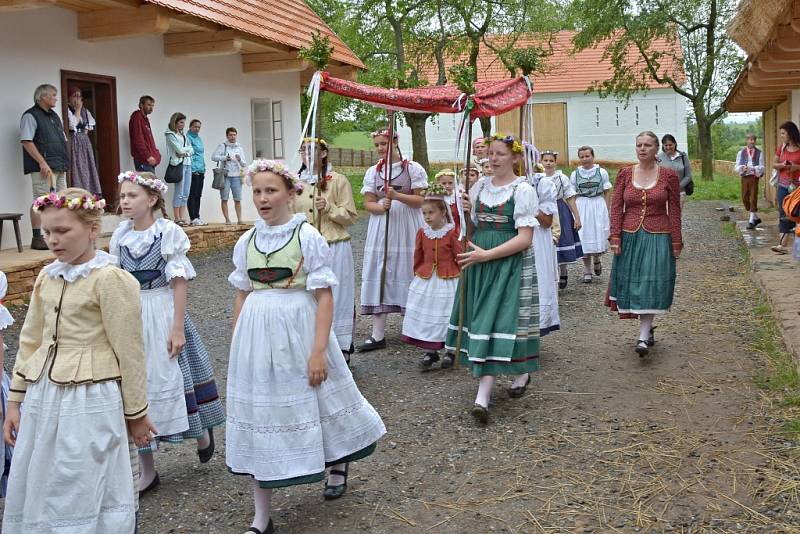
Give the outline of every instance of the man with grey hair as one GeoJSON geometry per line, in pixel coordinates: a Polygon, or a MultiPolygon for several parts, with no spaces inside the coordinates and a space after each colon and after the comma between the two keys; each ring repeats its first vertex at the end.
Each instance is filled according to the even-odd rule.
{"type": "MultiPolygon", "coordinates": [[[[37,87],[34,93],[34,106],[25,111],[20,122],[20,140],[22,145],[24,174],[30,175],[33,198],[47,194],[53,190],[59,191],[66,188],[66,173],[69,168],[69,159],[66,136],[61,119],[54,109],[57,101],[57,90],[53,85],[44,84],[37,87]]],[[[31,208],[30,213],[33,232],[31,248],[38,250],[47,250],[47,245],[41,233],[41,216],[31,208]]]]}

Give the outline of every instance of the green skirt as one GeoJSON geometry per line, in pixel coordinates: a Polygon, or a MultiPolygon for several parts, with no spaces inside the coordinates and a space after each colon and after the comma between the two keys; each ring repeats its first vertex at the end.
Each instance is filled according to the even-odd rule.
{"type": "MultiPolygon", "coordinates": [[[[463,284],[464,308],[464,318],[461,333],[460,357],[462,364],[469,365],[474,376],[514,375],[538,370],[539,340],[538,295],[534,257],[530,248],[518,254],[497,260],[471,265],[460,279],[445,343],[446,349],[454,352],[458,340],[460,303],[463,284]]],[[[487,250],[496,247],[515,236],[517,232],[483,231],[476,233],[473,243],[487,250]]]]}
{"type": "Polygon", "coordinates": [[[676,261],[672,252],[671,235],[667,233],[650,233],[641,228],[636,233],[622,232],[621,255],[614,256],[606,305],[619,313],[620,318],[634,318],[642,314],[662,314],[667,312],[672,305],[676,276],[676,261]]]}

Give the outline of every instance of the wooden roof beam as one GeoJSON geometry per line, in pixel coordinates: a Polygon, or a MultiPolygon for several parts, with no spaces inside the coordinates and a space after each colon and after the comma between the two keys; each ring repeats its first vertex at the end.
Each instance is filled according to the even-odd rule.
{"type": "Polygon", "coordinates": [[[765,52],[760,54],[756,62],[751,65],[751,69],[756,68],[763,72],[772,73],[782,73],[788,70],[797,70],[800,65],[800,57],[796,56],[793,60],[776,59],[771,52],[765,52]]]}
{"type": "Polygon", "coordinates": [[[57,0],[0,0],[0,11],[16,11],[41,8],[54,5],[57,0]]]}
{"type": "Polygon", "coordinates": [[[753,66],[748,73],[748,79],[765,80],[769,80],[774,81],[778,80],[795,81],[800,82],[800,60],[796,63],[788,66],[784,69],[780,71],[771,70],[769,71],[763,69],[758,66],[753,66]]]}
{"type": "Polygon", "coordinates": [[[766,89],[786,90],[789,91],[795,89],[800,89],[800,77],[791,79],[763,79],[756,76],[748,76],[748,85],[757,90],[766,89]]]}
{"type": "Polygon", "coordinates": [[[164,34],[169,30],[170,22],[169,13],[155,5],[150,4],[131,9],[124,8],[78,13],[78,39],[86,41],[98,41],[119,38],[126,38],[139,36],[164,34]]]}
{"type": "MultiPolygon", "coordinates": [[[[349,65],[329,65],[326,70],[332,77],[343,79],[350,81],[358,81],[358,69],[349,65]]],[[[312,67],[302,73],[300,81],[301,85],[306,86],[310,84],[313,75],[315,71],[313,67],[312,67]]]]}
{"type": "Polygon", "coordinates": [[[800,52],[800,23],[796,29],[793,18],[793,24],[778,26],[773,45],[774,49],[789,53],[795,53],[800,52]]]}
{"type": "Polygon", "coordinates": [[[243,43],[234,30],[222,30],[224,31],[172,33],[164,35],[164,55],[169,57],[221,56],[241,53],[243,43]]]}
{"type": "Polygon", "coordinates": [[[309,62],[298,57],[297,52],[278,52],[274,53],[264,53],[242,54],[242,68],[244,73],[268,72],[272,73],[291,72],[301,72],[307,70],[310,66],[309,62]]]}

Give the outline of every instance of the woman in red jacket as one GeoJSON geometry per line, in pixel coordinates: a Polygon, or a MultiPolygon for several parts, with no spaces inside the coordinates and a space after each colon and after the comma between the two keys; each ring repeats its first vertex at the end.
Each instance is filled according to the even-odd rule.
{"type": "Polygon", "coordinates": [[[620,318],[640,318],[640,332],[635,349],[640,356],[645,356],[654,343],[653,322],[655,315],[666,313],[672,305],[676,273],[676,261],[682,250],[680,191],[680,180],[675,171],[658,166],[656,157],[659,147],[658,136],[646,130],[636,137],[637,164],[620,170],[615,184],[611,210],[610,246],[614,256],[606,305],[618,313],[620,318]]]}

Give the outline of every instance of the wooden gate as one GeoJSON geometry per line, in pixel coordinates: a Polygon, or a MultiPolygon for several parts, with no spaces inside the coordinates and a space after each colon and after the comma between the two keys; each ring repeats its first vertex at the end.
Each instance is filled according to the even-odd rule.
{"type": "MultiPolygon", "coordinates": [[[[534,122],[535,144],[539,150],[549,149],[559,153],[559,164],[567,164],[569,160],[568,145],[567,111],[566,103],[561,102],[549,103],[534,104],[534,122]]],[[[501,133],[511,133],[519,136],[519,108],[505,114],[498,116],[496,122],[496,132],[501,133]]]]}

